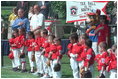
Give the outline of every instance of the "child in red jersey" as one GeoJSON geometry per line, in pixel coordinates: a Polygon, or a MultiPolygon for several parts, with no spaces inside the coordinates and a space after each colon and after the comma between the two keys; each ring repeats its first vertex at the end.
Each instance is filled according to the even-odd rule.
{"type": "MultiPolygon", "coordinates": [[[[70,43],[67,45],[68,53],[67,51],[67,55],[70,59],[70,54],[72,51],[72,45],[74,44],[70,43]]],[[[69,38],[70,40],[70,37],[69,38]]]]}
{"type": "Polygon", "coordinates": [[[25,31],[26,33],[25,28],[19,28],[18,31],[19,31],[18,44],[17,45],[19,49],[20,53],[19,58],[20,56],[21,64],[21,72],[27,72],[26,68],[26,64],[25,53],[26,53],[25,42],[26,37],[24,36],[26,36],[25,33],[25,31]]]}
{"type": "Polygon", "coordinates": [[[73,77],[75,78],[79,78],[78,64],[78,62],[76,60],[78,56],[79,56],[81,52],[81,48],[80,47],[77,43],[78,39],[78,35],[76,34],[72,34],[70,37],[70,41],[73,45],[72,44],[72,49],[70,55],[70,63],[73,73],[73,77]]]}
{"type": "Polygon", "coordinates": [[[108,39],[110,31],[109,30],[109,26],[107,24],[107,17],[105,15],[101,15],[100,18],[100,23],[95,30],[95,34],[97,34],[98,38],[98,46],[100,42],[106,42],[108,45],[108,39]]]}
{"type": "Polygon", "coordinates": [[[52,70],[49,64],[46,63],[49,62],[51,63],[49,59],[48,58],[50,50],[50,47],[53,42],[53,39],[56,37],[53,35],[48,35],[48,41],[43,43],[43,46],[42,44],[43,49],[42,53],[44,54],[43,63],[44,63],[44,67],[45,71],[44,70],[45,73],[43,77],[43,78],[47,78],[52,77],[52,70]]]}
{"type": "Polygon", "coordinates": [[[95,60],[96,60],[98,65],[97,64],[98,71],[101,73],[99,75],[101,76],[103,73],[106,78],[108,75],[106,71],[106,58],[108,57],[107,48],[107,44],[105,42],[101,42],[99,45],[99,50],[100,54],[96,55],[95,60]]]}
{"type": "MultiPolygon", "coordinates": [[[[81,57],[82,52],[86,51],[85,50],[85,42],[88,38],[89,37],[85,34],[83,34],[79,37],[78,42],[78,44],[81,49],[81,52],[78,56],[76,60],[78,61],[79,68],[80,72],[79,70],[80,73],[83,66],[84,66],[84,62],[82,58],[81,57]]],[[[80,76],[82,75],[80,74],[79,72],[80,76]]]]}
{"type": "Polygon", "coordinates": [[[107,62],[106,60],[107,65],[106,69],[110,74],[110,76],[108,77],[113,78],[117,78],[117,54],[116,49],[117,51],[117,45],[113,45],[112,48],[107,50],[109,54],[109,57],[107,57],[107,62]]]}
{"type": "Polygon", "coordinates": [[[29,73],[34,73],[34,62],[33,58],[35,54],[34,53],[35,41],[33,32],[28,32],[27,36],[28,38],[25,43],[26,47],[27,47],[28,55],[30,66],[31,69],[30,69],[29,73]]]}
{"type": "Polygon", "coordinates": [[[42,44],[41,49],[42,50],[41,53],[41,60],[43,61],[41,61],[43,65],[42,71],[44,72],[41,74],[41,78],[43,75],[43,77],[47,77],[48,76],[46,71],[45,70],[46,65],[45,62],[46,64],[45,59],[44,53],[45,55],[45,50],[48,46],[49,48],[48,37],[48,31],[46,29],[42,29],[44,30],[41,30],[41,40],[42,44]]]}
{"type": "Polygon", "coordinates": [[[41,39],[41,31],[40,30],[36,30],[34,33],[35,39],[35,45],[34,49],[35,53],[35,58],[37,70],[34,74],[33,72],[33,75],[38,75],[43,74],[43,69],[42,71],[43,68],[41,56],[41,48],[42,44],[41,39]]]}
{"type": "Polygon", "coordinates": [[[62,48],[61,43],[61,39],[56,37],[54,40],[55,45],[54,46],[50,46],[50,50],[51,52],[50,53],[52,52],[51,58],[52,60],[51,66],[52,68],[53,78],[61,78],[62,74],[61,75],[61,63],[62,53],[61,55],[62,48]],[[60,65],[60,69],[57,71],[56,72],[54,68],[57,64],[59,64],[60,65]],[[52,48],[52,50],[56,50],[55,51],[51,51],[52,48]]]}
{"type": "Polygon", "coordinates": [[[10,40],[9,38],[10,50],[14,52],[13,53],[14,59],[12,59],[12,63],[13,71],[17,71],[20,65],[19,52],[19,50],[16,44],[16,39],[18,39],[18,34],[19,36],[18,31],[18,29],[14,29],[12,34],[12,38],[10,40]]]}
{"type": "Polygon", "coordinates": [[[81,59],[83,59],[84,63],[83,67],[85,71],[90,70],[91,74],[93,71],[93,66],[94,62],[95,54],[92,48],[92,41],[89,39],[88,38],[85,42],[85,49],[83,49],[87,51],[83,51],[81,55],[81,59]]]}

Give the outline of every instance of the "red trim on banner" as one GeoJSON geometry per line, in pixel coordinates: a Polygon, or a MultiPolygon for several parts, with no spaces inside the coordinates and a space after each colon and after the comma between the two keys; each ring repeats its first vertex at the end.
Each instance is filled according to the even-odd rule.
{"type": "Polygon", "coordinates": [[[87,19],[79,19],[81,20],[76,20],[68,21],[65,23],[70,23],[80,21],[85,21],[87,19]]]}
{"type": "Polygon", "coordinates": [[[110,2],[108,1],[92,1],[95,2],[110,2]]]}

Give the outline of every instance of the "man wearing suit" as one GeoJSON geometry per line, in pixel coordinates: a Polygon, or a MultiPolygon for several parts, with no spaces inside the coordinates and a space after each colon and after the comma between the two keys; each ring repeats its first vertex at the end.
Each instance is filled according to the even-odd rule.
{"type": "Polygon", "coordinates": [[[40,13],[42,13],[44,15],[47,20],[48,17],[49,10],[50,4],[50,2],[48,1],[38,1],[38,4],[40,8],[40,13]]]}

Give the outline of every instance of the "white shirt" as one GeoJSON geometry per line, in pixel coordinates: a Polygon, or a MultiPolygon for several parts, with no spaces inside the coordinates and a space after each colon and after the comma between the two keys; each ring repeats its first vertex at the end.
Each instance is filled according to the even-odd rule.
{"type": "Polygon", "coordinates": [[[30,19],[29,22],[31,19],[31,18],[34,14],[30,12],[28,14],[28,19],[30,19]]]}
{"type": "Polygon", "coordinates": [[[41,13],[37,14],[39,15],[35,14],[33,15],[31,19],[30,25],[32,28],[33,31],[35,29],[39,26],[43,26],[44,24],[44,19],[45,19],[43,14],[41,13]]]}

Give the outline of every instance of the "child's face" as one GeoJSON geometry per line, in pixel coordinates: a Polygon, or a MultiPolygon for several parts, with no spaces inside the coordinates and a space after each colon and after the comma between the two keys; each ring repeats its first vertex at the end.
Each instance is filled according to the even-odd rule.
{"type": "Polygon", "coordinates": [[[85,42],[85,38],[84,40],[81,36],[79,39],[79,43],[84,44],[85,42]]]}
{"type": "Polygon", "coordinates": [[[54,42],[56,45],[60,45],[60,41],[58,40],[54,40],[54,42]]]}
{"type": "Polygon", "coordinates": [[[36,38],[41,36],[41,34],[39,33],[34,33],[35,37],[36,38]]]}
{"type": "Polygon", "coordinates": [[[18,35],[18,33],[14,31],[13,30],[13,34],[16,38],[18,35]]]}
{"type": "Polygon", "coordinates": [[[103,52],[103,48],[99,46],[98,49],[101,54],[103,52]]]}
{"type": "Polygon", "coordinates": [[[75,40],[70,38],[69,39],[71,43],[75,43],[75,40]]]}
{"type": "Polygon", "coordinates": [[[49,43],[53,43],[53,38],[50,36],[48,36],[48,41],[49,43]]]}
{"type": "Polygon", "coordinates": [[[31,8],[30,6],[30,11],[33,12],[34,11],[32,6],[31,8]]]}
{"type": "Polygon", "coordinates": [[[117,48],[118,47],[112,46],[112,50],[115,51],[117,48]]]}
{"type": "Polygon", "coordinates": [[[27,34],[28,39],[31,39],[32,37],[32,36],[27,34]]]}
{"type": "Polygon", "coordinates": [[[100,23],[105,23],[105,19],[101,18],[100,19],[100,23]]]}
{"type": "Polygon", "coordinates": [[[19,35],[23,35],[24,33],[20,28],[19,31],[19,35]]]}
{"type": "Polygon", "coordinates": [[[44,37],[44,35],[42,31],[41,32],[41,36],[44,37]]]}

